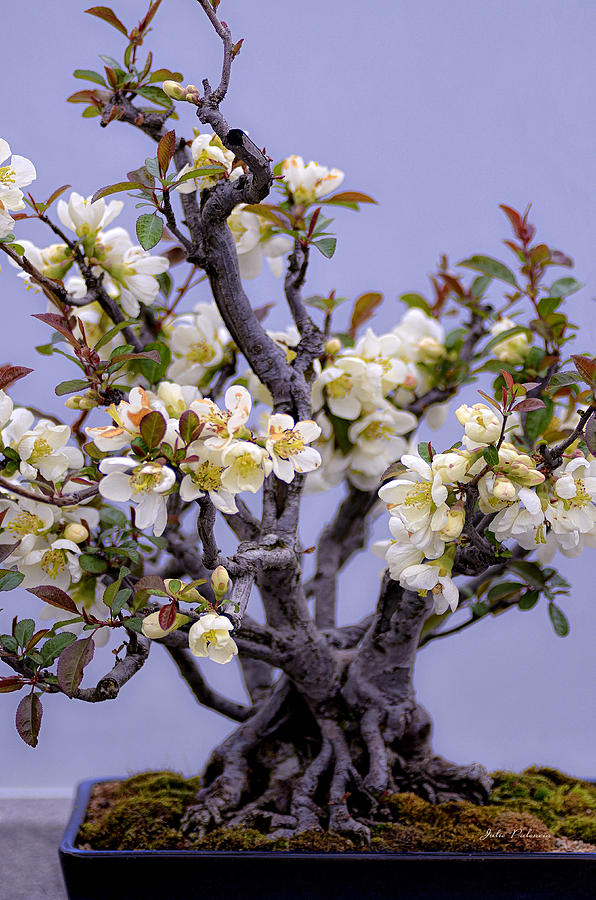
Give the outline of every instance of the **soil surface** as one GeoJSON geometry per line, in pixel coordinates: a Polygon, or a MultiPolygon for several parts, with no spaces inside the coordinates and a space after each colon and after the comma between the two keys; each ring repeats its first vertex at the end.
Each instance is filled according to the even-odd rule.
{"type": "Polygon", "coordinates": [[[487,805],[479,806],[469,803],[448,803],[432,805],[414,794],[396,794],[388,801],[392,814],[392,821],[371,823],[371,844],[357,843],[353,838],[322,831],[304,832],[290,838],[271,840],[265,831],[252,828],[218,828],[198,840],[181,832],[180,823],[185,811],[193,802],[201,781],[197,778],[186,779],[172,772],[147,772],[123,781],[101,782],[93,788],[88,812],[77,839],[78,846],[85,849],[154,849],[296,851],[311,852],[406,852],[421,851],[444,852],[504,852],[596,853],[596,784],[584,782],[553,769],[532,767],[519,774],[501,771],[493,773],[493,789],[487,805]]]}

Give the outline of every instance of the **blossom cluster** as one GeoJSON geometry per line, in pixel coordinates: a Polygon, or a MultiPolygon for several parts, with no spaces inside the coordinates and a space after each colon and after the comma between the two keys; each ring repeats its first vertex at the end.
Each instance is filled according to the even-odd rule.
{"type": "Polygon", "coordinates": [[[577,556],[585,546],[596,546],[596,461],[575,450],[553,473],[540,471],[535,458],[515,446],[515,416],[511,416],[509,440],[503,440],[503,419],[486,405],[479,403],[473,406],[461,405],[455,413],[464,428],[462,448],[435,455],[427,462],[415,453],[401,456],[403,471],[379,490],[379,496],[388,507],[392,540],[377,543],[376,550],[384,554],[391,577],[408,589],[434,592],[434,612],[440,614],[457,608],[460,593],[451,576],[457,548],[468,541],[465,531],[467,492],[472,482],[478,493],[478,510],[486,519],[486,527],[500,545],[514,539],[523,548],[536,551],[538,562],[547,563],[558,549],[568,556],[577,556]],[[491,445],[498,455],[498,462],[488,466],[484,452],[491,445]]]}
{"type": "MultiPolygon", "coordinates": [[[[322,471],[311,478],[311,489],[325,489],[347,477],[358,489],[369,490],[374,488],[386,467],[406,451],[409,436],[417,426],[419,420],[406,408],[415,398],[427,392],[434,384],[436,365],[446,354],[443,328],[437,320],[415,308],[407,311],[400,321],[390,332],[378,335],[370,328],[352,347],[342,346],[339,339],[328,343],[329,353],[314,382],[312,396],[315,419],[323,431],[318,445],[323,461],[322,471]]],[[[444,404],[427,409],[427,420],[434,428],[444,422],[447,408],[444,404]]]]}
{"type": "Polygon", "coordinates": [[[319,436],[320,430],[314,421],[295,422],[288,414],[272,414],[268,416],[264,434],[255,433],[248,425],[253,402],[249,393],[242,385],[233,385],[226,391],[224,410],[209,398],[202,398],[197,388],[162,381],[156,394],[138,387],[130,391],[129,399],[109,408],[114,424],[87,428],[87,433],[101,453],[121,451],[143,434],[142,420],[152,412],[160,413],[164,424],[162,446],[168,447],[167,458],[141,461],[135,456],[108,456],[99,463],[99,470],[105,477],[100,481],[99,490],[103,497],[120,502],[133,502],[136,506],[136,522],[139,528],[153,527],[154,535],[163,534],[167,519],[167,496],[176,486],[176,469],[181,475],[179,490],[182,501],[189,502],[207,495],[219,511],[230,514],[237,512],[235,495],[244,491],[256,493],[271,473],[286,482],[291,482],[296,474],[310,472],[320,465],[320,454],[308,445],[319,436]],[[181,437],[181,422],[185,412],[194,415],[194,433],[189,440],[181,437]]]}
{"type": "MultiPolygon", "coordinates": [[[[156,300],[159,290],[159,283],[155,277],[168,270],[169,262],[166,257],[151,254],[140,246],[133,243],[127,231],[123,227],[106,228],[119,214],[123,207],[122,201],[107,202],[102,198],[94,202],[73,191],[68,201],[60,200],[57,209],[59,218],[63,226],[76,234],[81,247],[94,275],[103,277],[102,285],[111,297],[118,300],[124,311],[130,317],[138,316],[141,306],[151,306],[156,300]]],[[[80,275],[66,277],[73,267],[75,255],[71,247],[64,243],[57,243],[41,249],[27,240],[20,240],[28,259],[44,276],[65,281],[65,286],[76,300],[83,301],[87,293],[86,284],[80,275]]],[[[31,277],[22,271],[19,275],[30,285],[31,277]]]]}

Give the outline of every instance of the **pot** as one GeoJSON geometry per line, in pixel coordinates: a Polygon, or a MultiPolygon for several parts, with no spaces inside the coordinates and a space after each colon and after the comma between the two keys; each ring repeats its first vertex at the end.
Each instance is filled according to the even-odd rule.
{"type": "Polygon", "coordinates": [[[453,900],[468,899],[521,900],[575,898],[593,898],[596,879],[596,854],[574,853],[390,853],[321,853],[151,850],[123,851],[78,849],[75,845],[77,834],[86,814],[92,788],[98,781],[88,780],[78,786],[72,813],[59,849],[59,856],[69,900],[106,900],[107,895],[122,900],[189,900],[200,897],[217,900],[382,900],[395,897],[419,900],[444,896],[453,900]]]}

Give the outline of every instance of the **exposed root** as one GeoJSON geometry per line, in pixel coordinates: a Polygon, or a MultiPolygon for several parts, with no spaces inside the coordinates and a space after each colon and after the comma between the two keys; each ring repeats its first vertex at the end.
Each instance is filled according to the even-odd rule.
{"type": "Polygon", "coordinates": [[[359,718],[348,711],[329,707],[324,714],[312,712],[289,681],[282,677],[269,697],[258,706],[255,714],[238,728],[214,753],[205,772],[204,786],[182,821],[184,831],[200,837],[220,826],[255,829],[272,840],[291,837],[304,832],[329,831],[366,845],[370,840],[370,825],[392,821],[391,795],[401,792],[414,792],[432,803],[459,801],[486,802],[491,782],[482,766],[457,766],[432,753],[430,742],[430,719],[422,706],[408,707],[407,726],[398,741],[391,723],[396,720],[374,705],[359,718]]]}

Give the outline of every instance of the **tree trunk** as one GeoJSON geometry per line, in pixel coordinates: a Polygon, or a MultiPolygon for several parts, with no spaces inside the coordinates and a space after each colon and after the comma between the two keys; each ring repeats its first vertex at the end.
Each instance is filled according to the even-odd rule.
{"type": "Polygon", "coordinates": [[[204,773],[196,804],[187,813],[184,830],[202,835],[218,825],[254,827],[275,838],[314,829],[327,830],[368,842],[371,824],[392,821],[387,800],[396,792],[411,791],[434,803],[457,799],[484,803],[490,790],[490,779],[481,765],[457,766],[431,752],[431,720],[425,709],[416,702],[413,687],[413,666],[421,630],[433,601],[405,590],[386,577],[374,622],[358,648],[327,648],[336,678],[326,672],[328,691],[323,693],[318,670],[324,665],[321,655],[314,659],[311,671],[300,659],[292,676],[286,670],[255,708],[255,712],[213,752],[204,773]]]}

